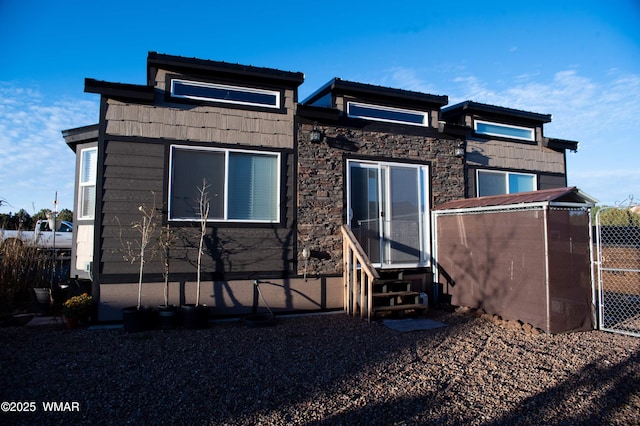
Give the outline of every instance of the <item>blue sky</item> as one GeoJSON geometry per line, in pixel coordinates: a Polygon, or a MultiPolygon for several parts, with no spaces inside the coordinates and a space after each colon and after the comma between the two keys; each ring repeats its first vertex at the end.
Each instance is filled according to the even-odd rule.
{"type": "Polygon", "coordinates": [[[98,95],[83,92],[85,77],[120,83],[145,84],[147,51],[303,72],[306,79],[299,92],[300,101],[333,77],[360,82],[449,96],[449,104],[470,100],[552,115],[554,120],[544,128],[547,136],[580,141],[578,153],[567,153],[569,183],[611,206],[632,196],[640,200],[640,0],[580,1],[545,0],[527,1],[332,1],[157,1],[150,2],[113,0],[108,2],[66,1],[0,0],[0,197],[9,204],[0,208],[2,213],[24,209],[31,213],[51,207],[57,190],[60,208],[73,208],[74,155],[61,138],[61,130],[98,122],[98,95]]]}

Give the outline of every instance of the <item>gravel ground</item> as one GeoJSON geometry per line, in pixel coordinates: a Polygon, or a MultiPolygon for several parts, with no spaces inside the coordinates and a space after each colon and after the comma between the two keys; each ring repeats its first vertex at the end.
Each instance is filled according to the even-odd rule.
{"type": "Polygon", "coordinates": [[[120,329],[88,329],[66,330],[60,325],[0,328],[0,401],[32,402],[36,412],[0,413],[0,424],[204,424],[227,425],[288,425],[292,424],[369,425],[456,424],[485,425],[522,424],[640,424],[640,339],[598,331],[550,335],[460,311],[452,312],[433,310],[427,315],[448,325],[434,330],[399,333],[377,322],[371,323],[341,314],[288,318],[279,318],[274,326],[253,328],[238,322],[217,323],[207,330],[172,330],[126,334],[120,329]],[[45,412],[43,403],[52,401],[78,403],[79,411],[62,413],[45,412]]]}

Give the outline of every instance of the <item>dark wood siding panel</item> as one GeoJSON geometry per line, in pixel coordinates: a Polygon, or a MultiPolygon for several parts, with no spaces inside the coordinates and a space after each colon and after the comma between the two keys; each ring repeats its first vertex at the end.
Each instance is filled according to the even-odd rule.
{"type": "Polygon", "coordinates": [[[134,179],[141,180],[162,181],[164,177],[164,171],[163,169],[147,167],[137,167],[121,165],[109,165],[110,170],[109,171],[111,176],[126,176],[126,180],[134,179]]]}
{"type": "MultiPolygon", "coordinates": [[[[286,272],[291,268],[290,263],[291,252],[285,248],[292,243],[292,231],[281,228],[265,229],[248,228],[244,229],[211,228],[205,238],[205,252],[202,259],[202,273],[234,274],[243,273],[248,277],[257,276],[261,273],[286,272]]],[[[197,249],[198,239],[197,230],[187,228],[176,230],[182,243],[178,244],[171,252],[171,272],[179,274],[196,274],[197,249]]]]}
{"type": "Polygon", "coordinates": [[[538,185],[540,190],[567,187],[566,175],[548,174],[539,174],[539,181],[538,185]]]}
{"type": "MultiPolygon", "coordinates": [[[[166,212],[162,205],[166,188],[166,146],[159,144],[124,142],[110,142],[105,154],[111,161],[105,161],[105,172],[102,217],[102,272],[109,275],[136,274],[138,265],[125,261],[127,243],[139,248],[140,233],[131,226],[142,219],[137,207],[143,205],[150,207],[154,202],[154,191],[156,207],[162,210],[158,220],[158,227],[166,217],[166,212]]],[[[205,240],[205,254],[202,260],[202,273],[207,275],[243,274],[249,277],[258,276],[262,273],[288,275],[293,271],[295,206],[295,156],[286,150],[282,155],[283,172],[281,180],[282,187],[281,200],[283,207],[281,224],[264,225],[227,223],[223,224],[209,223],[205,240]]],[[[196,263],[199,234],[199,223],[175,223],[171,225],[178,238],[171,251],[171,274],[194,277],[196,273],[196,263]]],[[[149,247],[144,275],[162,274],[162,264],[156,247],[149,247]]]]}
{"type": "MultiPolygon", "coordinates": [[[[263,229],[249,228],[243,229],[209,228],[204,241],[205,247],[202,259],[202,273],[207,274],[216,273],[222,276],[226,274],[244,274],[249,277],[257,276],[261,273],[289,273],[292,267],[292,256],[293,230],[281,228],[263,229]]],[[[134,247],[138,246],[139,234],[131,233],[129,223],[121,222],[122,230],[115,221],[112,226],[104,226],[103,247],[103,260],[105,267],[105,273],[113,274],[132,273],[136,272],[123,257],[127,255],[126,244],[128,240],[134,247]],[[119,240],[122,231],[123,241],[119,240]]],[[[198,232],[196,224],[193,228],[173,228],[179,240],[170,251],[170,269],[172,274],[188,275],[195,276],[198,250],[198,232]]],[[[158,274],[162,272],[162,264],[156,250],[152,246],[147,254],[147,262],[145,266],[145,273],[158,274]]]]}
{"type": "Polygon", "coordinates": [[[473,168],[469,168],[467,171],[466,182],[467,180],[466,193],[466,197],[470,197],[469,198],[478,196],[477,195],[476,184],[476,170],[478,169],[473,168]]]}
{"type": "MultiPolygon", "coordinates": [[[[133,227],[133,223],[142,221],[139,206],[162,208],[164,184],[165,145],[128,141],[108,141],[105,147],[102,207],[101,250],[100,268],[104,274],[128,274],[137,272],[137,264],[133,265],[124,259],[128,254],[126,248],[128,244],[135,250],[139,248],[140,233],[133,227]]],[[[161,261],[151,255],[154,250],[150,248],[145,270],[153,271],[159,267],[161,261]]],[[[162,220],[161,211],[157,213],[158,227],[162,220]]]]}

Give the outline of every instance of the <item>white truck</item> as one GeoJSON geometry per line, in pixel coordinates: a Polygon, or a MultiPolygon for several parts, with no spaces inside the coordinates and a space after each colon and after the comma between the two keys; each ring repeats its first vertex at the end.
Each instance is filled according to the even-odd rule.
{"type": "Polygon", "coordinates": [[[40,248],[66,250],[70,250],[72,246],[72,239],[73,223],[66,221],[59,221],[56,232],[53,232],[50,227],[50,221],[46,220],[37,220],[34,231],[16,230],[0,230],[0,241],[3,243],[8,243],[34,245],[40,248]]]}

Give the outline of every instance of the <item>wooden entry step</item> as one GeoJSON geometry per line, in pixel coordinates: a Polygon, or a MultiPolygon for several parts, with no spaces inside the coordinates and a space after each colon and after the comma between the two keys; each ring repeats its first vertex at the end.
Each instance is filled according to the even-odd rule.
{"type": "Polygon", "coordinates": [[[378,313],[388,312],[403,313],[410,310],[424,311],[428,308],[420,301],[420,293],[411,290],[411,282],[400,279],[377,279],[372,282],[372,293],[373,303],[372,312],[374,316],[378,313]]]}

